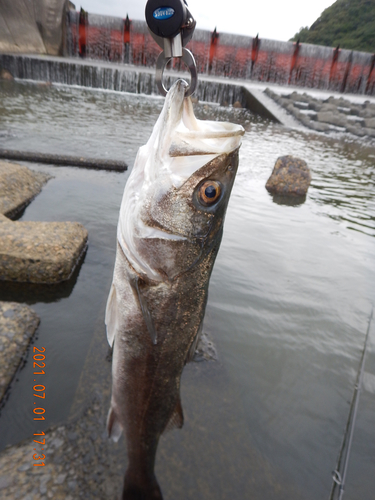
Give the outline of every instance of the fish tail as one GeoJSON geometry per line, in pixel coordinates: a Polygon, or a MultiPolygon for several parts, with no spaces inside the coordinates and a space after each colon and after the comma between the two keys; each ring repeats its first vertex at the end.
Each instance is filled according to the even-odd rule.
{"type": "Polygon", "coordinates": [[[164,500],[158,483],[154,476],[151,481],[145,482],[140,485],[134,483],[126,477],[125,478],[123,491],[122,496],[122,500],[164,500]]]}

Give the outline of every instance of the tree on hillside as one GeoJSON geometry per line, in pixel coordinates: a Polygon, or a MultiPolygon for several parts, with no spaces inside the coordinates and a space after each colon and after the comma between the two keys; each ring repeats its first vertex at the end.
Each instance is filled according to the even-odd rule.
{"type": "Polygon", "coordinates": [[[324,10],[320,17],[314,22],[310,28],[306,27],[301,28],[291,40],[320,45],[345,48],[347,49],[363,51],[375,53],[375,0],[337,0],[334,4],[324,10]]]}

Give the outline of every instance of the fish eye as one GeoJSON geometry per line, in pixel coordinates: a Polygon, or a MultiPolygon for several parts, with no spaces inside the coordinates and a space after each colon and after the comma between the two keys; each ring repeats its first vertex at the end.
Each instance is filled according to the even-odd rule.
{"type": "Polygon", "coordinates": [[[201,185],[199,189],[198,194],[199,199],[202,204],[207,206],[211,205],[219,199],[221,192],[221,188],[219,183],[212,180],[210,180],[205,182],[201,185]]]}

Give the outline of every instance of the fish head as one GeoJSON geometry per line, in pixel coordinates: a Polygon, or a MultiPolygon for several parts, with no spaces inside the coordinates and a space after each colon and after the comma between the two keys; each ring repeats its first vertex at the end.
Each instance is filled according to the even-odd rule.
{"type": "Polygon", "coordinates": [[[216,241],[220,241],[225,214],[238,166],[238,151],[244,130],[242,126],[225,122],[203,121],[195,119],[191,98],[185,98],[185,82],[178,80],[168,93],[163,109],[147,144],[139,150],[135,164],[126,186],[120,214],[118,238],[126,256],[137,272],[151,279],[172,279],[188,269],[214,247],[216,241]]]}

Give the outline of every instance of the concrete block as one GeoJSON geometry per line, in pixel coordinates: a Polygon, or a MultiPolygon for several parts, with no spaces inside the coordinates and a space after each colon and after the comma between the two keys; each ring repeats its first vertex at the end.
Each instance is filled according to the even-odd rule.
{"type": "Polygon", "coordinates": [[[30,203],[41,190],[44,185],[50,177],[49,175],[33,171],[26,167],[16,164],[0,161],[0,213],[9,217],[13,217],[26,206],[30,203]]]}
{"type": "Polygon", "coordinates": [[[333,104],[329,103],[323,103],[320,111],[323,112],[337,112],[337,106],[333,104]]]}
{"type": "Polygon", "coordinates": [[[311,101],[309,105],[309,109],[319,112],[323,106],[323,104],[321,102],[317,101],[311,101]]]}
{"type": "Polygon", "coordinates": [[[317,119],[319,122],[328,123],[337,126],[342,127],[346,127],[347,123],[347,119],[345,115],[342,115],[336,112],[327,111],[323,111],[323,108],[322,111],[318,112],[317,115],[317,119]]]}
{"type": "Polygon", "coordinates": [[[373,118],[375,116],[375,112],[370,109],[366,108],[360,110],[358,114],[360,117],[365,118],[373,118]]]}
{"type": "Polygon", "coordinates": [[[12,221],[1,218],[0,223],[0,281],[10,281],[36,283],[58,283],[69,279],[76,265],[87,246],[88,233],[84,226],[77,222],[56,222],[12,221]]]}
{"type": "Polygon", "coordinates": [[[354,135],[361,137],[365,136],[366,135],[365,130],[364,128],[360,126],[348,125],[347,127],[347,131],[354,135]]]}
{"type": "Polygon", "coordinates": [[[370,138],[375,138],[375,129],[371,128],[365,128],[364,126],[363,130],[367,136],[372,137],[370,138]]]}
{"type": "Polygon", "coordinates": [[[315,121],[310,121],[309,126],[311,128],[316,131],[321,132],[327,132],[331,129],[330,128],[328,124],[315,121]]]}
{"type": "Polygon", "coordinates": [[[364,121],[364,125],[366,128],[370,128],[375,129],[375,117],[373,118],[365,118],[364,121]]]}

